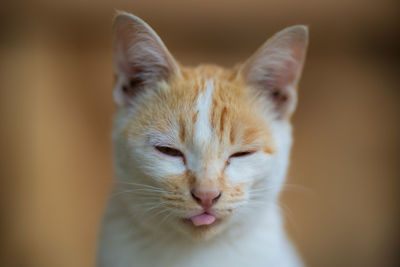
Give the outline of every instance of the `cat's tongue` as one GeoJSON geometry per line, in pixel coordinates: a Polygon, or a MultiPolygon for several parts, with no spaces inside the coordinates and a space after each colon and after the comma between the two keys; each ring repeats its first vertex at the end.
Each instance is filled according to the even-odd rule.
{"type": "Polygon", "coordinates": [[[212,224],[215,220],[216,219],[215,216],[206,213],[202,213],[202,214],[194,216],[190,218],[192,222],[195,226],[208,225],[212,224]]]}

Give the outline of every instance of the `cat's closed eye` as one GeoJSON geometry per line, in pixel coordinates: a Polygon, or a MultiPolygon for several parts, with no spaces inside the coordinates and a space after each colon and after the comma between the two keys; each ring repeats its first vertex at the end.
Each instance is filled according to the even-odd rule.
{"type": "Polygon", "coordinates": [[[230,154],[230,158],[236,158],[241,157],[248,156],[256,152],[254,151],[240,151],[242,152],[237,152],[231,155],[230,154]]]}
{"type": "Polygon", "coordinates": [[[163,154],[174,157],[184,157],[183,153],[177,149],[165,146],[155,146],[155,149],[162,153],[163,154]]]}

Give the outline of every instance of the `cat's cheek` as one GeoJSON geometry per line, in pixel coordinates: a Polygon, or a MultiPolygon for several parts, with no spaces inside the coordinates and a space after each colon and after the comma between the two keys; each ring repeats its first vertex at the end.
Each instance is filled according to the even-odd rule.
{"type": "Polygon", "coordinates": [[[244,164],[241,164],[237,162],[231,162],[227,168],[226,167],[225,174],[226,174],[229,181],[235,184],[238,183],[249,182],[247,181],[251,180],[252,172],[251,174],[252,171],[247,168],[244,164]]]}
{"type": "Polygon", "coordinates": [[[262,153],[258,153],[244,158],[232,159],[230,163],[226,169],[225,172],[229,178],[233,182],[252,182],[261,179],[265,178],[270,172],[271,174],[273,160],[273,156],[262,153]]]}

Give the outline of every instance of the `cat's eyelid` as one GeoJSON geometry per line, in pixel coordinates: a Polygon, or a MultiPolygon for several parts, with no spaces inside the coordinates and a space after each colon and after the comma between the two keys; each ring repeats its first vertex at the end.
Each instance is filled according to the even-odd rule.
{"type": "Polygon", "coordinates": [[[244,151],[239,151],[234,153],[229,156],[229,158],[236,158],[249,156],[257,152],[256,150],[242,150],[244,151]]]}
{"type": "Polygon", "coordinates": [[[172,157],[177,157],[184,158],[184,153],[179,150],[173,147],[167,146],[154,146],[155,149],[161,153],[172,157]]]}

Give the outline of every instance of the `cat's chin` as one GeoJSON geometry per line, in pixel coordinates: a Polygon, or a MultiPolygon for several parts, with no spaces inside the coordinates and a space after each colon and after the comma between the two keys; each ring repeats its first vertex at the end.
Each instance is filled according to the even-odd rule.
{"type": "Polygon", "coordinates": [[[215,237],[220,234],[225,230],[227,222],[226,223],[227,218],[216,218],[214,222],[210,224],[206,225],[198,225],[196,226],[191,219],[184,218],[179,221],[179,223],[181,227],[181,232],[182,232],[190,237],[195,240],[209,240],[215,237]]]}

